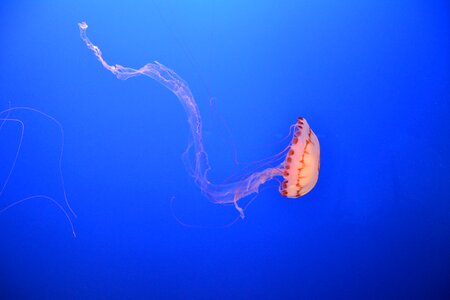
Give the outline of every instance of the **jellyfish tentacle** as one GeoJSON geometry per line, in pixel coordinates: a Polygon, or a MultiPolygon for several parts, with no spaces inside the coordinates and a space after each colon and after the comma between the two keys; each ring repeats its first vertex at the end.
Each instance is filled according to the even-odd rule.
{"type": "MultiPolygon", "coordinates": [[[[15,156],[14,157],[13,162],[9,170],[6,178],[4,182],[0,187],[0,197],[2,196],[8,184],[16,164],[21,151],[25,129],[25,124],[21,119],[8,117],[13,111],[29,111],[43,116],[50,120],[57,125],[61,136],[58,163],[58,174],[61,185],[64,200],[64,204],[72,216],[76,218],[77,216],[69,202],[66,191],[64,177],[62,171],[62,162],[64,151],[64,131],[60,122],[53,117],[39,110],[30,107],[20,106],[13,107],[9,106],[10,107],[0,112],[0,116],[6,114],[6,117],[0,118],[2,122],[0,128],[7,122],[16,122],[20,124],[21,130],[18,144],[15,156]]],[[[69,222],[74,237],[76,237],[74,226],[71,217],[64,207],[53,198],[45,195],[34,195],[16,201],[0,209],[0,214],[11,208],[26,201],[38,198],[49,200],[53,203],[62,211],[69,222]]]]}
{"type": "Polygon", "coordinates": [[[0,119],[2,122],[2,127],[5,121],[6,122],[17,122],[20,126],[20,134],[17,149],[12,163],[8,173],[5,180],[1,186],[0,189],[0,198],[3,194],[5,189],[8,184],[12,174],[15,168],[19,155],[22,145],[24,133],[24,127],[25,127],[24,123],[20,119],[12,118],[2,118],[4,119],[0,119]]]}
{"type": "Polygon", "coordinates": [[[15,206],[19,205],[30,200],[38,199],[42,199],[47,200],[54,204],[58,209],[62,211],[65,217],[69,223],[71,230],[72,233],[75,238],[77,237],[74,225],[69,215],[62,205],[57,202],[54,198],[44,195],[34,195],[16,201],[0,209],[0,214],[1,214],[15,206]]]}

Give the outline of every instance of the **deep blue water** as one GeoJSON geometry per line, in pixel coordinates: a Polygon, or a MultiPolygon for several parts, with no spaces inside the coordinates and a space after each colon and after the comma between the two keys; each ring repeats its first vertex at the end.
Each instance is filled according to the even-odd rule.
{"type": "Polygon", "coordinates": [[[9,120],[0,128],[0,187],[4,186],[18,146],[22,121],[24,130],[22,146],[15,167],[0,198],[0,208],[32,195],[47,195],[64,206],[64,190],[78,218],[72,218],[77,237],[72,236],[69,222],[56,204],[42,198],[27,201],[0,214],[0,299],[450,299],[450,4],[446,1],[154,1],[3,1],[0,5],[2,26],[0,44],[0,111],[20,105],[40,110],[57,119],[64,128],[63,185],[58,170],[61,134],[54,122],[40,114],[20,109],[0,116],[9,120]],[[218,183],[230,176],[244,176],[246,164],[276,155],[290,140],[283,140],[297,117],[306,117],[321,142],[321,171],[319,180],[312,192],[297,200],[280,197],[276,180],[266,184],[246,212],[246,219],[226,227],[238,215],[232,206],[211,205],[187,174],[181,158],[190,136],[184,112],[174,95],[149,77],[120,81],[102,67],[80,39],[77,24],[83,20],[89,23],[89,38],[102,49],[106,61],[136,68],[156,60],[175,70],[190,85],[204,119],[204,137],[212,168],[210,179],[218,183]]]}

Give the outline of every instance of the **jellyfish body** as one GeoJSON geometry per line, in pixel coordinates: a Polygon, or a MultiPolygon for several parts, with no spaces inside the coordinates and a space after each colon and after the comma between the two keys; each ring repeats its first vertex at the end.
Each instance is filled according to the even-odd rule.
{"type": "Polygon", "coordinates": [[[287,157],[283,165],[283,175],[284,179],[280,191],[281,195],[290,198],[296,198],[307,194],[315,185],[318,179],[320,164],[320,145],[317,137],[310,127],[307,121],[303,118],[298,118],[294,134],[287,157]]]}
{"type": "Polygon", "coordinates": [[[84,22],[78,24],[81,38],[105,68],[112,73],[119,79],[124,80],[138,76],[148,76],[168,89],[178,98],[186,113],[192,139],[185,153],[186,165],[190,174],[201,191],[212,203],[223,204],[232,203],[244,218],[243,210],[238,204],[239,200],[259,191],[260,186],[275,177],[284,176],[284,181],[279,191],[283,196],[293,198],[303,196],[313,188],[318,178],[320,152],[318,139],[312,131],[305,119],[299,118],[294,127],[294,136],[288,148],[288,153],[286,158],[274,166],[250,174],[246,177],[233,183],[219,184],[213,184],[208,179],[208,172],[211,168],[208,157],[203,144],[201,116],[196,102],[188,85],[181,77],[172,70],[159,62],[149,63],[138,69],[131,68],[118,65],[110,65],[105,61],[99,48],[91,42],[86,33],[88,25],[84,22]]]}

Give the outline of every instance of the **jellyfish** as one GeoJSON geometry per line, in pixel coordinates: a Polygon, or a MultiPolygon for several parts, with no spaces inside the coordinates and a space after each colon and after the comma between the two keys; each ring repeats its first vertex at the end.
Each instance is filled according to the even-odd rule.
{"type": "Polygon", "coordinates": [[[196,102],[187,83],[175,72],[159,62],[149,63],[138,69],[123,66],[118,64],[110,66],[103,58],[101,50],[91,42],[86,33],[88,25],[84,22],[78,24],[81,38],[87,46],[94,54],[103,66],[120,80],[124,80],[143,75],[151,78],[161,84],[173,93],[178,99],[185,111],[190,131],[191,141],[186,150],[184,156],[188,171],[203,194],[212,202],[218,204],[233,204],[243,219],[245,210],[238,204],[240,200],[252,194],[258,193],[261,185],[277,177],[283,177],[283,181],[279,189],[280,195],[290,198],[297,198],[303,196],[312,190],[318,180],[320,165],[320,147],[318,139],[304,118],[298,118],[297,122],[291,126],[293,130],[292,139],[289,144],[281,154],[285,155],[284,159],[277,165],[250,174],[242,179],[231,183],[215,184],[209,181],[208,174],[211,168],[209,162],[208,155],[203,145],[202,124],[201,116],[196,102]],[[192,158],[189,158],[189,152],[192,158]]]}

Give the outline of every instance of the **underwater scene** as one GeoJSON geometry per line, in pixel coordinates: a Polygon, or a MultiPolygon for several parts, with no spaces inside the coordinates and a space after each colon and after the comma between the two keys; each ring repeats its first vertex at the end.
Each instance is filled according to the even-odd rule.
{"type": "Polygon", "coordinates": [[[2,26],[0,45],[0,232],[0,299],[450,299],[450,2],[438,0],[360,1],[292,1],[153,0],[145,1],[17,1],[0,2],[2,26]]]}

